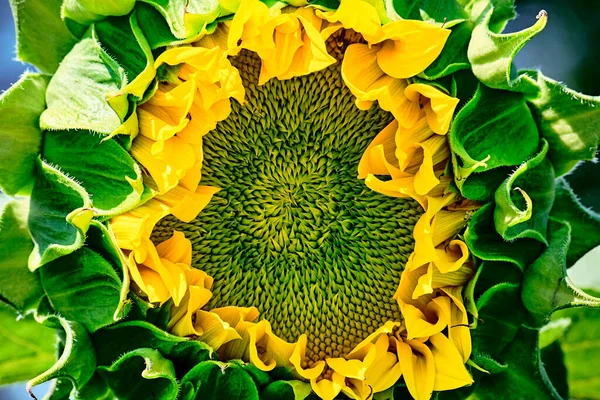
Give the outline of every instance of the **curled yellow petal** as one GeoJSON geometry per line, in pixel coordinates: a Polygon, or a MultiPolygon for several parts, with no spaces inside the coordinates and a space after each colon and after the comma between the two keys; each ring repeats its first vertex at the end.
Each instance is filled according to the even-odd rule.
{"type": "Polygon", "coordinates": [[[308,380],[313,380],[319,377],[325,368],[325,361],[317,361],[312,367],[308,368],[308,364],[304,361],[306,352],[307,340],[308,340],[306,334],[302,334],[298,339],[294,350],[289,360],[295,369],[296,373],[301,377],[308,380]]]}
{"type": "Polygon", "coordinates": [[[332,400],[340,393],[342,389],[345,385],[343,376],[337,372],[333,372],[331,379],[320,379],[322,380],[312,379],[311,382],[311,386],[314,392],[323,400],[332,400]]]}
{"type": "Polygon", "coordinates": [[[277,366],[286,366],[290,364],[289,360],[296,346],[295,344],[287,342],[273,334],[269,321],[263,320],[248,327],[249,341],[248,348],[249,354],[249,361],[258,368],[264,371],[269,371],[273,369],[277,366]]]}
{"type": "Polygon", "coordinates": [[[416,340],[411,340],[407,342],[397,342],[397,348],[398,358],[400,362],[405,382],[410,393],[415,400],[430,400],[434,389],[435,375],[435,367],[433,354],[429,348],[424,344],[416,340]]]}
{"type": "Polygon", "coordinates": [[[409,98],[414,98],[417,93],[429,99],[424,105],[425,114],[429,125],[434,132],[442,135],[447,133],[455,110],[460,100],[447,95],[433,86],[419,83],[409,85],[405,90],[405,95],[409,98]]]}
{"type": "Polygon", "coordinates": [[[441,333],[430,336],[431,350],[433,356],[435,367],[435,373],[434,390],[439,391],[450,390],[472,384],[473,380],[465,367],[463,358],[451,340],[441,333]]]}
{"type": "Polygon", "coordinates": [[[449,29],[440,28],[427,22],[412,20],[399,20],[384,25],[379,31],[372,35],[366,36],[369,43],[383,43],[377,54],[377,60],[380,67],[387,75],[399,79],[409,78],[425,70],[440,54],[451,32],[449,29]]]}
{"type": "Polygon", "coordinates": [[[337,10],[328,12],[318,11],[317,15],[326,20],[333,23],[340,22],[345,29],[352,29],[357,32],[367,35],[373,35],[381,28],[381,21],[375,7],[367,1],[361,0],[341,0],[340,4],[337,10]]]}
{"type": "Polygon", "coordinates": [[[445,287],[441,290],[452,299],[451,312],[451,318],[448,331],[448,336],[461,354],[463,358],[463,362],[466,362],[470,357],[472,349],[472,344],[470,332],[470,328],[468,324],[468,318],[466,309],[463,302],[461,291],[462,291],[462,287],[445,287]]]}

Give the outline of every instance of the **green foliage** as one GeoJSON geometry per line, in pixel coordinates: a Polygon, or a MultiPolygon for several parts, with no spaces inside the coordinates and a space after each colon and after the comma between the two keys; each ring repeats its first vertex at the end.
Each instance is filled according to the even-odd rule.
{"type": "Polygon", "coordinates": [[[109,366],[103,366],[99,368],[99,374],[110,387],[113,393],[120,399],[155,399],[168,400],[177,398],[178,386],[175,376],[174,366],[172,362],[164,358],[158,350],[147,348],[138,348],[122,356],[109,366]]]}
{"type": "Polygon", "coordinates": [[[548,17],[545,13],[538,15],[538,21],[531,27],[519,32],[507,34],[498,34],[489,29],[493,12],[493,8],[488,8],[481,16],[474,28],[468,49],[468,57],[474,74],[481,82],[491,88],[516,91],[535,96],[540,90],[535,81],[528,75],[523,73],[514,78],[511,74],[512,63],[515,56],[527,42],[545,27],[548,17]]]}
{"type": "Polygon", "coordinates": [[[32,273],[27,267],[29,255],[34,247],[27,226],[27,216],[29,208],[29,202],[27,198],[21,198],[17,200],[11,200],[0,194],[0,251],[0,304],[3,302],[10,306],[18,313],[25,314],[36,309],[44,294],[37,272],[32,273]]]}
{"type": "Polygon", "coordinates": [[[509,240],[520,238],[531,238],[546,244],[546,232],[548,219],[553,202],[554,188],[554,173],[552,165],[546,157],[549,145],[544,140],[542,150],[534,157],[525,162],[510,175],[497,190],[495,196],[496,207],[494,214],[495,225],[498,232],[504,239],[509,240]],[[519,194],[514,195],[518,190],[519,194]]]}
{"type": "Polygon", "coordinates": [[[0,303],[0,385],[24,381],[41,373],[52,366],[56,360],[55,351],[56,334],[54,330],[40,325],[29,316],[23,319],[17,320],[17,314],[0,303]]]}
{"type": "Polygon", "coordinates": [[[61,18],[61,6],[62,0],[46,0],[42,1],[28,0],[9,0],[13,13],[17,36],[17,57],[22,61],[32,64],[44,73],[54,73],[62,60],[75,43],[76,39],[69,31],[61,18]]]}
{"type": "Polygon", "coordinates": [[[533,261],[537,258],[543,249],[543,244],[535,240],[527,238],[519,239],[514,242],[506,242],[497,231],[494,222],[494,203],[488,203],[476,212],[472,217],[465,235],[465,239],[472,253],[477,257],[483,260],[490,261],[499,261],[512,263],[523,270],[533,261]]]}
{"type": "Polygon", "coordinates": [[[260,400],[302,400],[306,399],[312,390],[310,384],[296,380],[288,381],[281,380],[273,382],[267,386],[260,392],[260,400]]]}
{"type": "Polygon", "coordinates": [[[540,93],[537,98],[529,100],[532,112],[538,124],[541,135],[550,143],[549,156],[553,163],[558,176],[563,175],[571,171],[580,160],[591,160],[595,157],[600,141],[600,131],[598,127],[600,123],[600,97],[587,96],[576,92],[536,71],[528,71],[527,74],[536,80],[537,85],[540,89],[540,93]]]}
{"type": "Polygon", "coordinates": [[[89,248],[85,247],[44,265],[40,270],[41,281],[53,309],[66,319],[80,322],[88,331],[93,332],[100,328],[114,323],[113,315],[120,305],[120,296],[121,282],[114,269],[104,258],[89,248]]]}
{"type": "Polygon", "coordinates": [[[154,7],[161,14],[168,24],[173,35],[179,40],[185,42],[190,42],[197,38],[204,32],[206,32],[207,25],[215,21],[220,14],[220,8],[218,0],[193,0],[189,1],[183,0],[140,0],[154,7]]]}
{"type": "Polygon", "coordinates": [[[63,61],[50,82],[46,93],[47,109],[42,113],[40,122],[42,129],[51,130],[65,130],[74,129],[89,130],[101,133],[110,134],[119,127],[128,110],[128,100],[124,97],[113,104],[107,103],[107,97],[118,92],[126,84],[126,76],[123,68],[108,56],[90,32],[80,42],[76,44],[63,61]]]}
{"type": "Polygon", "coordinates": [[[45,95],[49,77],[45,75],[27,73],[20,78],[18,82],[0,96],[0,139],[3,145],[0,149],[0,189],[11,196],[24,189],[30,189],[34,170],[35,160],[40,149],[42,133],[39,127],[39,118],[46,106],[45,95]]]}
{"type": "Polygon", "coordinates": [[[250,376],[245,372],[241,366],[234,363],[224,363],[216,361],[207,361],[199,364],[193,368],[185,375],[181,381],[181,400],[203,399],[204,400],[220,400],[225,392],[229,400],[258,400],[259,396],[258,391],[250,376]]]}
{"type": "Polygon", "coordinates": [[[83,246],[86,232],[93,214],[89,197],[83,188],[72,179],[64,175],[57,169],[38,159],[34,186],[31,197],[28,225],[34,244],[34,248],[29,259],[29,267],[32,271],[44,264],[70,253],[83,246]]]}
{"type": "Polygon", "coordinates": [[[102,19],[108,16],[120,16],[128,14],[133,8],[136,2],[135,0],[105,0],[101,1],[93,0],[65,0],[62,6],[62,10],[63,18],[71,20],[82,26],[87,26],[94,22],[102,19]]]}
{"type": "Polygon", "coordinates": [[[556,310],[572,306],[581,306],[586,305],[600,307],[600,299],[589,296],[574,286],[566,273],[566,261],[568,249],[571,240],[569,224],[551,218],[549,225],[549,246],[544,252],[526,271],[524,276],[522,297],[525,305],[529,311],[546,319],[556,310]]]}
{"type": "Polygon", "coordinates": [[[57,167],[66,175],[75,177],[79,183],[91,197],[94,210],[94,215],[106,217],[120,214],[134,207],[139,203],[144,187],[140,168],[127,151],[120,146],[116,141],[110,139],[104,140],[100,135],[84,131],[50,131],[46,133],[42,152],[42,156],[46,162],[57,167]]]}
{"type": "Polygon", "coordinates": [[[600,243],[600,215],[592,210],[586,208],[582,205],[565,180],[561,178],[557,180],[555,198],[551,214],[555,219],[567,222],[571,229],[571,242],[567,254],[566,264],[568,269],[578,260],[600,243]]]}
{"type": "MultiPolygon", "coordinates": [[[[505,166],[517,166],[538,152],[539,138],[536,125],[526,104],[523,94],[490,89],[481,84],[475,95],[456,116],[449,132],[449,141],[453,154],[453,162],[455,181],[459,189],[464,186],[473,172],[482,172],[505,166]]],[[[470,188],[470,192],[495,191],[495,188],[470,188]]],[[[476,197],[487,197],[487,195],[480,194],[476,197]]],[[[467,198],[469,193],[463,193],[467,198]]]]}
{"type": "Polygon", "coordinates": [[[36,377],[27,382],[27,389],[30,393],[32,388],[37,385],[56,378],[62,378],[69,381],[73,388],[73,394],[85,386],[91,378],[94,372],[96,365],[96,357],[88,334],[83,326],[77,322],[69,321],[61,317],[45,315],[36,315],[36,321],[52,328],[58,329],[60,333],[62,353],[56,362],[52,367],[36,377]]]}

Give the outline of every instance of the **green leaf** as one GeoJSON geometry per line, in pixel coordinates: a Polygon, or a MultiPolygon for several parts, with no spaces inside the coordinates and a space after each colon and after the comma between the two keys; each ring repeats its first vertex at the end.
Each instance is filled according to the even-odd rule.
{"type": "Polygon", "coordinates": [[[107,134],[111,133],[119,127],[129,108],[128,102],[125,96],[117,97],[115,102],[109,104],[108,99],[110,95],[118,93],[127,81],[124,70],[113,60],[107,55],[95,39],[88,33],[67,55],[51,80],[46,93],[47,109],[42,113],[40,123],[43,130],[66,130],[73,129],[88,130],[107,134]]]}
{"type": "Polygon", "coordinates": [[[33,180],[33,172],[36,158],[39,151],[42,135],[39,125],[39,118],[46,106],[45,95],[49,77],[44,75],[26,73],[11,88],[0,95],[0,139],[3,145],[0,151],[0,189],[8,194],[13,195],[30,185],[33,180]]]}
{"type": "Polygon", "coordinates": [[[140,0],[154,7],[161,14],[168,24],[173,35],[181,42],[189,42],[193,41],[206,31],[206,26],[216,20],[220,13],[219,1],[215,0],[140,0]]]}
{"type": "Polygon", "coordinates": [[[32,271],[44,264],[74,251],[83,245],[86,232],[93,215],[89,196],[81,186],[51,166],[38,159],[35,181],[30,203],[30,210],[28,220],[28,226],[35,245],[29,259],[29,267],[32,271]]]}
{"type": "Polygon", "coordinates": [[[59,168],[64,173],[74,178],[83,187],[93,200],[94,215],[108,217],[120,214],[135,207],[139,203],[144,187],[141,169],[129,154],[115,141],[110,139],[104,140],[100,135],[84,131],[50,131],[46,133],[41,156],[49,163],[59,168]]]}
{"type": "Polygon", "coordinates": [[[220,400],[225,397],[230,400],[258,400],[259,396],[258,391],[252,379],[242,367],[235,363],[224,363],[216,361],[206,361],[197,365],[186,374],[181,381],[181,399],[187,399],[220,400]]]}
{"type": "Polygon", "coordinates": [[[544,139],[542,150],[534,157],[522,164],[497,190],[495,196],[496,207],[494,213],[495,227],[505,240],[513,240],[519,238],[531,238],[547,244],[546,237],[547,223],[554,198],[554,171],[551,163],[546,157],[548,149],[548,143],[544,139]]]}
{"type": "Polygon", "coordinates": [[[296,380],[290,381],[276,381],[270,384],[260,392],[260,400],[282,400],[286,399],[295,400],[303,400],[309,395],[312,390],[310,384],[308,383],[296,380]]]}
{"type": "Polygon", "coordinates": [[[79,323],[70,321],[58,316],[43,315],[45,316],[36,315],[36,320],[40,323],[53,328],[59,329],[62,334],[62,354],[53,366],[41,374],[27,382],[27,390],[31,393],[33,387],[53,379],[62,378],[69,380],[73,387],[72,397],[76,397],[75,393],[85,385],[91,378],[96,367],[96,359],[94,349],[85,328],[79,323]]]}
{"type": "Polygon", "coordinates": [[[571,267],[582,257],[587,253],[600,244],[600,215],[592,210],[583,206],[569,186],[566,180],[562,179],[557,179],[554,204],[551,213],[552,217],[562,221],[568,222],[571,228],[571,243],[568,250],[567,257],[567,268],[571,267]]]}
{"type": "Polygon", "coordinates": [[[531,318],[522,303],[520,296],[520,287],[516,284],[502,283],[493,287],[484,293],[477,302],[477,306],[479,311],[479,322],[476,329],[472,330],[473,350],[474,354],[490,356],[496,359],[501,352],[513,341],[523,323],[531,318]]]}
{"type": "Polygon", "coordinates": [[[23,319],[17,320],[17,314],[0,304],[0,385],[24,381],[41,373],[52,366],[56,360],[55,351],[56,332],[39,324],[30,316],[23,319]]]}
{"type": "Polygon", "coordinates": [[[522,270],[516,264],[511,262],[489,261],[481,261],[480,268],[481,272],[478,274],[475,289],[475,295],[480,295],[487,290],[500,283],[506,283],[519,284],[522,279],[522,270]]]}
{"type": "Polygon", "coordinates": [[[517,17],[515,6],[515,0],[477,0],[473,1],[470,1],[466,8],[466,9],[470,14],[472,20],[477,21],[481,19],[491,10],[492,14],[489,23],[489,28],[491,32],[500,33],[509,21],[517,17]]]}
{"type": "Polygon", "coordinates": [[[568,383],[571,399],[600,399],[600,381],[597,376],[600,368],[600,310],[596,309],[577,308],[575,309],[562,310],[554,314],[553,318],[568,318],[573,322],[567,329],[564,336],[559,339],[564,355],[565,364],[568,372],[568,383]]]}
{"type": "Polygon", "coordinates": [[[512,63],[515,56],[527,42],[545,27],[547,20],[547,14],[541,13],[538,17],[538,21],[532,26],[519,32],[507,34],[498,34],[490,30],[490,23],[494,9],[489,8],[478,21],[473,31],[468,50],[468,58],[471,64],[473,72],[482,83],[492,88],[522,92],[531,95],[539,94],[539,88],[531,77],[524,73],[515,77],[511,76],[512,63]]]}
{"type": "Polygon", "coordinates": [[[177,377],[180,378],[198,363],[214,357],[212,349],[204,343],[172,335],[145,321],[132,321],[128,322],[122,322],[95,332],[92,337],[98,356],[98,365],[108,366],[121,355],[141,347],[153,348],[159,350],[163,356],[174,362],[177,369],[177,377]]]}
{"type": "Polygon", "coordinates": [[[403,19],[414,19],[421,20],[424,12],[431,18],[438,22],[450,21],[467,18],[467,14],[462,6],[455,0],[393,0],[392,2],[395,10],[403,19]]]}
{"type": "Polygon", "coordinates": [[[129,14],[135,5],[135,0],[105,0],[101,1],[93,0],[65,0],[62,9],[63,17],[70,19],[82,25],[89,25],[93,22],[104,18],[108,16],[120,16],[129,14]]]}
{"type": "Polygon", "coordinates": [[[516,166],[533,156],[539,149],[539,139],[537,127],[522,94],[490,89],[480,84],[475,96],[456,116],[449,134],[449,141],[453,154],[455,181],[460,190],[473,172],[480,172],[503,166],[516,166]]]}
{"type": "Polygon", "coordinates": [[[93,332],[116,321],[113,317],[120,306],[120,298],[121,282],[111,264],[86,246],[72,253],[57,259],[43,266],[40,270],[41,280],[45,291],[54,310],[67,319],[81,323],[88,331],[93,332]]]}
{"type": "Polygon", "coordinates": [[[121,92],[121,94],[130,93],[137,99],[141,99],[155,76],[154,59],[150,47],[139,26],[136,11],[130,17],[110,18],[95,24],[95,30],[98,40],[105,52],[123,68],[126,74],[129,84],[121,92]]]}
{"type": "Polygon", "coordinates": [[[122,356],[109,366],[99,366],[99,373],[119,399],[150,399],[173,400],[177,399],[178,387],[175,375],[175,370],[172,362],[164,358],[158,350],[147,348],[139,348],[122,356]]]}
{"type": "Polygon", "coordinates": [[[136,7],[136,13],[140,28],[152,49],[163,47],[178,41],[177,37],[174,36],[166,20],[156,8],[148,4],[141,2],[136,7]]]}
{"type": "Polygon", "coordinates": [[[427,79],[433,80],[441,78],[457,71],[470,68],[470,64],[467,55],[468,44],[472,34],[473,24],[469,21],[465,21],[456,25],[451,28],[451,33],[440,55],[436,60],[426,68],[421,75],[427,79]]]}
{"type": "Polygon", "coordinates": [[[519,239],[513,242],[507,242],[498,234],[494,222],[494,203],[488,203],[476,212],[470,219],[467,231],[465,233],[465,240],[473,255],[483,260],[490,261],[500,261],[512,263],[522,270],[537,258],[544,248],[543,244],[535,240],[527,238],[519,239]]]}
{"type": "MultiPolygon", "coordinates": [[[[27,266],[29,255],[34,247],[27,227],[27,216],[29,209],[29,198],[20,198],[1,202],[0,210],[0,302],[4,302],[14,308],[18,313],[25,314],[35,309],[44,295],[38,273],[30,271],[27,266]]],[[[0,194],[0,199],[7,200],[4,195],[0,194]]]]}
{"type": "Polygon", "coordinates": [[[542,366],[547,375],[549,380],[554,388],[563,399],[569,399],[569,390],[567,380],[567,370],[564,361],[564,355],[559,342],[555,342],[544,348],[540,348],[540,354],[542,366]]]}
{"type": "Polygon", "coordinates": [[[566,258],[571,239],[570,234],[571,229],[568,223],[550,218],[548,230],[549,245],[539,258],[525,271],[522,296],[523,302],[529,311],[543,318],[547,318],[553,312],[559,309],[576,306],[593,306],[600,307],[600,299],[588,295],[577,288],[567,276],[566,267],[566,258]]]}
{"type": "Polygon", "coordinates": [[[558,176],[563,175],[571,170],[581,160],[594,160],[600,141],[600,132],[597,127],[600,123],[600,96],[587,96],[576,92],[536,71],[532,71],[527,73],[535,80],[540,89],[539,97],[529,100],[533,115],[537,122],[542,136],[547,139],[550,144],[549,156],[554,164],[558,176]]]}
{"type": "Polygon", "coordinates": [[[16,27],[17,41],[17,56],[20,60],[34,65],[41,71],[47,73],[55,72],[63,58],[76,42],[76,38],[70,33],[61,18],[61,6],[62,0],[51,0],[37,1],[27,0],[23,1],[15,0],[10,0],[16,27]]]}
{"type": "Polygon", "coordinates": [[[116,322],[125,317],[129,312],[131,308],[131,302],[128,298],[129,293],[130,279],[127,261],[121,250],[118,246],[117,241],[111,230],[96,220],[92,220],[87,235],[86,243],[89,248],[98,254],[104,259],[110,263],[115,270],[121,283],[119,305],[115,311],[113,318],[116,322]]]}
{"type": "Polygon", "coordinates": [[[466,399],[471,400],[513,400],[518,392],[518,398],[531,399],[548,399],[563,400],[552,385],[540,361],[540,355],[538,345],[538,330],[521,326],[514,337],[498,356],[498,360],[509,367],[499,373],[488,376],[483,376],[477,383],[471,396],[466,399]]]}

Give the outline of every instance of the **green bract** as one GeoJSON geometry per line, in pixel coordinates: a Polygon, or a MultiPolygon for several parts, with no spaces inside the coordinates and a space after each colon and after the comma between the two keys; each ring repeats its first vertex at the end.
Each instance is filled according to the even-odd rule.
{"type": "MultiPolygon", "coordinates": [[[[166,333],[170,304],[155,308],[130,290],[127,263],[105,221],[149,200],[151,189],[143,183],[145,172],[127,152],[138,130],[136,107],[154,94],[159,80],[168,80],[172,71],[163,66],[155,76],[154,62],[167,46],[193,42],[216,29],[217,23],[231,19],[240,3],[235,0],[107,0],[11,0],[18,35],[17,56],[40,71],[26,74],[0,97],[0,216],[0,385],[29,379],[28,390],[41,383],[57,378],[48,398],[111,399],[316,399],[309,384],[298,380],[285,368],[267,373],[238,359],[224,363],[207,343],[166,333]]],[[[482,204],[470,217],[464,237],[474,259],[478,274],[466,288],[465,303],[472,316],[473,353],[468,363],[475,381],[472,386],[439,394],[439,399],[566,399],[572,396],[598,399],[598,376],[589,376],[598,355],[598,312],[568,308],[579,306],[599,307],[600,300],[581,290],[567,275],[567,269],[600,243],[600,216],[582,205],[564,178],[580,161],[594,159],[600,139],[600,98],[581,95],[536,71],[515,71],[512,60],[520,49],[549,23],[545,11],[531,27],[517,33],[501,34],[507,22],[517,16],[511,0],[371,0],[385,22],[411,18],[446,25],[452,32],[440,56],[414,80],[446,89],[461,101],[448,133],[456,189],[464,198],[482,204]],[[582,341],[593,344],[593,354],[578,350],[582,341]],[[596,384],[580,383],[595,377],[596,384]]],[[[374,398],[399,399],[410,395],[401,382],[374,398]]],[[[309,3],[325,10],[337,10],[339,0],[319,0],[309,3]]],[[[218,210],[204,215],[217,231],[221,223],[218,210]]],[[[298,230],[312,245],[319,240],[301,225],[298,230]]],[[[242,195],[223,191],[220,195],[227,202],[242,195]]],[[[235,161],[223,159],[226,168],[236,169],[235,161]]],[[[265,1],[269,6],[284,7],[285,3],[265,1]]],[[[230,135],[222,125],[215,135],[230,135]]],[[[342,178],[349,172],[339,167],[342,178]]]]}

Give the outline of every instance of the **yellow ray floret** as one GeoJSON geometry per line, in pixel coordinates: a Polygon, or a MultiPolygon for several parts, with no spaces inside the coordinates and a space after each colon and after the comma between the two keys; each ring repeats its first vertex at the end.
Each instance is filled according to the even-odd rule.
{"type": "Polygon", "coordinates": [[[412,197],[427,209],[427,198],[441,196],[445,191],[452,177],[444,176],[444,172],[449,159],[450,153],[445,137],[435,134],[428,124],[425,112],[421,111],[419,120],[410,128],[404,128],[395,120],[379,133],[368,147],[360,161],[358,168],[358,179],[365,179],[365,184],[373,190],[394,197],[412,197]],[[386,181],[382,176],[390,176],[386,181]]]}
{"type": "Polygon", "coordinates": [[[284,13],[277,9],[270,10],[265,4],[257,0],[242,0],[241,4],[232,21],[229,30],[228,42],[229,54],[236,55],[241,49],[245,49],[256,52],[262,60],[259,84],[263,84],[268,80],[275,77],[281,80],[304,75],[321,70],[337,61],[328,54],[325,45],[325,41],[321,34],[324,22],[316,16],[313,9],[305,7],[296,9],[294,12],[284,13]]]}
{"type": "Polygon", "coordinates": [[[180,83],[161,84],[155,95],[137,109],[140,128],[139,136],[134,139],[131,150],[132,155],[145,167],[155,182],[159,193],[164,193],[181,183],[191,191],[199,183],[202,160],[202,137],[216,127],[216,123],[225,119],[230,113],[230,97],[243,102],[244,90],[238,71],[230,64],[224,50],[217,47],[213,48],[193,47],[168,48],[156,61],[155,69],[164,64],[180,66],[179,75],[180,83]]]}

